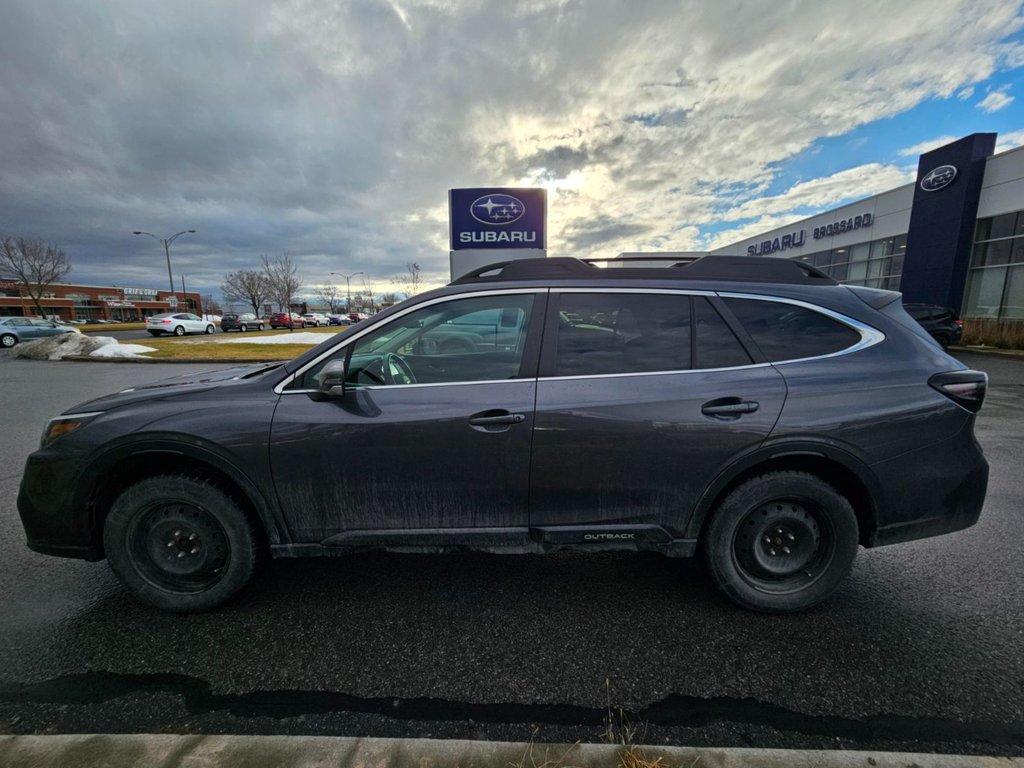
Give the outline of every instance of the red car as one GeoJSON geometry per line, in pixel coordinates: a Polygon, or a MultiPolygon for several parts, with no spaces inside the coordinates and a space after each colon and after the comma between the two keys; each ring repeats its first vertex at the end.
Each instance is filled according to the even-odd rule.
{"type": "Polygon", "coordinates": [[[270,315],[270,325],[272,329],[283,328],[293,328],[297,327],[302,328],[306,328],[306,323],[300,314],[292,313],[287,313],[280,312],[270,315]]]}

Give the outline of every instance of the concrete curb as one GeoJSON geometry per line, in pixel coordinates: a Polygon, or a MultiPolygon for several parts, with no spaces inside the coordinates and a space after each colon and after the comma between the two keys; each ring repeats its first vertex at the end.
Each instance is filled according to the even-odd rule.
{"type": "Polygon", "coordinates": [[[535,768],[546,765],[552,768],[617,768],[622,764],[670,768],[1023,768],[1024,759],[1018,758],[851,751],[780,750],[668,747],[631,747],[643,761],[622,763],[627,747],[602,744],[553,745],[459,740],[432,740],[331,737],[134,734],[111,735],[0,736],[0,764],[6,768],[37,768],[41,766],[72,766],[76,768],[116,768],[120,766],[160,766],[166,768],[229,768],[236,766],[279,768],[470,768],[535,768]]]}
{"type": "Polygon", "coordinates": [[[975,354],[986,355],[998,357],[1024,359],[1024,350],[1015,350],[987,347],[959,346],[950,346],[947,351],[953,353],[961,352],[975,354]]]}

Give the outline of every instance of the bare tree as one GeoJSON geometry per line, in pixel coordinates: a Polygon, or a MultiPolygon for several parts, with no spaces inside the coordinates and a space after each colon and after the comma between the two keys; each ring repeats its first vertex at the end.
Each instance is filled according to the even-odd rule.
{"type": "Polygon", "coordinates": [[[202,308],[204,314],[210,314],[219,315],[223,313],[222,307],[212,294],[206,294],[201,297],[202,308]]]}
{"type": "Polygon", "coordinates": [[[64,252],[54,244],[38,239],[3,236],[0,239],[0,269],[7,271],[20,283],[34,304],[38,315],[45,315],[39,301],[51,285],[66,276],[71,269],[71,265],[64,252]]]}
{"type": "Polygon", "coordinates": [[[337,311],[336,304],[341,304],[340,292],[338,286],[325,284],[314,289],[314,295],[318,301],[328,304],[330,313],[334,315],[337,311]]]}
{"type": "Polygon", "coordinates": [[[386,292],[381,295],[381,300],[380,305],[382,309],[392,306],[397,303],[398,299],[395,292],[386,292]]]}
{"type": "Polygon", "coordinates": [[[376,310],[375,301],[375,288],[372,281],[367,279],[365,275],[363,276],[364,294],[368,303],[368,307],[371,314],[376,310]]]}
{"type": "Polygon", "coordinates": [[[302,278],[288,252],[284,253],[272,259],[267,255],[262,256],[263,271],[267,281],[268,295],[278,306],[281,312],[289,312],[291,307],[292,299],[301,286],[302,278]]]}
{"type": "Polygon", "coordinates": [[[419,292],[422,280],[420,266],[415,262],[408,262],[406,268],[405,272],[392,278],[392,284],[400,288],[407,298],[415,295],[419,292]]]}
{"type": "Polygon", "coordinates": [[[221,292],[226,301],[244,303],[252,307],[254,313],[258,316],[262,315],[264,303],[270,298],[268,285],[265,272],[250,269],[232,272],[227,275],[221,287],[221,292]]]}

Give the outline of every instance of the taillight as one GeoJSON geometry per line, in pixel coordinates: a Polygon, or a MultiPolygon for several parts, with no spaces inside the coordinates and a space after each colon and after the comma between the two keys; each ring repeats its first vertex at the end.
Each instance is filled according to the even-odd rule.
{"type": "Polygon", "coordinates": [[[953,321],[957,326],[962,328],[963,324],[963,320],[961,319],[957,319],[953,321]]]}
{"type": "Polygon", "coordinates": [[[988,378],[987,373],[971,370],[935,374],[929,378],[929,385],[969,411],[974,412],[979,411],[983,403],[987,389],[988,378]]]}

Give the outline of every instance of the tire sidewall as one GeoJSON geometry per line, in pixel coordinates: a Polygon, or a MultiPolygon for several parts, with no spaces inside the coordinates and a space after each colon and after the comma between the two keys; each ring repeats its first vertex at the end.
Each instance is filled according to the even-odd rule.
{"type": "Polygon", "coordinates": [[[167,611],[184,612],[208,610],[226,601],[246,585],[254,572],[258,556],[258,543],[252,525],[238,504],[216,486],[204,480],[186,476],[167,475],[145,479],[131,486],[114,502],[104,523],[103,538],[106,556],[111,569],[133,596],[144,603],[167,611]],[[221,579],[201,593],[176,593],[153,583],[140,572],[128,554],[128,539],[134,520],[154,505],[168,502],[184,502],[201,508],[215,517],[226,535],[229,551],[228,563],[221,579]]]}
{"type": "Polygon", "coordinates": [[[174,330],[174,335],[175,335],[180,337],[186,335],[185,330],[183,326],[177,326],[174,330]]]}
{"type": "Polygon", "coordinates": [[[826,482],[810,474],[786,471],[765,474],[745,482],[730,493],[714,513],[705,532],[703,547],[710,573],[717,587],[733,601],[746,608],[766,613],[787,613],[805,610],[827,599],[848,575],[857,552],[859,537],[856,515],[848,500],[826,482]],[[738,529],[751,511],[762,504],[777,499],[797,500],[815,507],[819,514],[828,518],[834,540],[834,550],[829,564],[816,580],[796,591],[786,594],[774,594],[760,590],[743,576],[734,556],[733,543],[738,529]]]}
{"type": "Polygon", "coordinates": [[[17,337],[12,334],[2,334],[0,337],[0,348],[5,349],[10,349],[16,346],[18,342],[17,337]]]}

